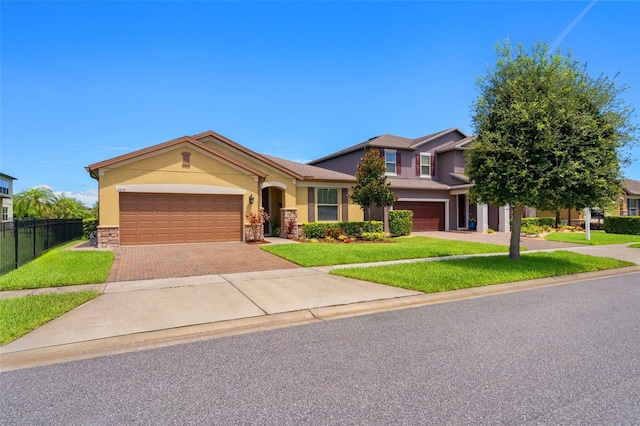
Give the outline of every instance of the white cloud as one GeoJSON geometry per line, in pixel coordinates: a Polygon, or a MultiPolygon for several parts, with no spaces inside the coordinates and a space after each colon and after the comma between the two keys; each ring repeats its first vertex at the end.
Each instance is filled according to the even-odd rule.
{"type": "Polygon", "coordinates": [[[58,195],[62,195],[73,198],[78,200],[88,207],[93,207],[98,200],[98,191],[91,189],[84,191],[80,192],[76,191],[54,191],[54,194],[58,195]]]}

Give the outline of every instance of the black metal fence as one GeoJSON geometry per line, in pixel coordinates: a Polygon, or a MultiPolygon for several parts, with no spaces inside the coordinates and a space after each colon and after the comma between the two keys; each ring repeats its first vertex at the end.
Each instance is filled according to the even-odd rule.
{"type": "Polygon", "coordinates": [[[0,276],[38,257],[50,249],[68,242],[82,237],[83,233],[82,219],[26,219],[3,223],[0,232],[0,276]]]}

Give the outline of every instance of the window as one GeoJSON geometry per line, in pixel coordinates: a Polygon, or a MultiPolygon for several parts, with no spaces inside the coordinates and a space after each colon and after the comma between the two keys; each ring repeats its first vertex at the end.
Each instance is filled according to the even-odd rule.
{"type": "Polygon", "coordinates": [[[8,207],[2,207],[2,221],[5,222],[9,220],[8,217],[8,207]]]}
{"type": "Polygon", "coordinates": [[[0,179],[0,194],[9,194],[9,184],[7,181],[3,180],[0,179]]]}
{"type": "Polygon", "coordinates": [[[395,175],[396,173],[396,151],[392,150],[385,150],[385,159],[387,174],[391,174],[395,175]]]}
{"type": "Polygon", "coordinates": [[[639,214],[638,209],[639,199],[629,198],[628,201],[628,215],[631,216],[638,216],[639,214]]]}
{"type": "Polygon", "coordinates": [[[318,221],[338,221],[338,188],[329,188],[327,189],[317,189],[317,197],[318,221]]]}
{"type": "Polygon", "coordinates": [[[427,153],[421,153],[420,156],[420,176],[423,177],[430,177],[431,175],[431,155],[427,153]]]}

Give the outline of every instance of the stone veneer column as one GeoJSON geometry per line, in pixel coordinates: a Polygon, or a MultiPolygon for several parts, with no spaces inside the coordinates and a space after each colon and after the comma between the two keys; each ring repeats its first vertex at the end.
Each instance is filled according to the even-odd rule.
{"type": "Polygon", "coordinates": [[[119,226],[108,225],[104,226],[97,226],[98,242],[98,248],[108,248],[115,247],[119,246],[119,226]]]}
{"type": "Polygon", "coordinates": [[[280,208],[280,219],[281,227],[280,238],[287,238],[287,223],[291,220],[295,221],[296,225],[294,230],[294,234],[297,238],[298,234],[298,229],[299,225],[297,219],[297,208],[280,208]]]}

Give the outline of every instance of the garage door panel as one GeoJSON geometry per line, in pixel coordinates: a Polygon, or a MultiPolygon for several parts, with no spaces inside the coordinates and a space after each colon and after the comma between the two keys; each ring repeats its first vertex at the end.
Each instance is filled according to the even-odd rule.
{"type": "Polygon", "coordinates": [[[413,217],[413,231],[417,232],[422,231],[432,231],[445,230],[445,202],[414,202],[402,201],[394,204],[394,209],[399,210],[412,210],[414,214],[413,217]]]}
{"type": "Polygon", "coordinates": [[[242,196],[205,195],[197,194],[140,194],[122,193],[120,197],[120,244],[125,245],[197,242],[238,241],[242,240],[242,196]]]}

